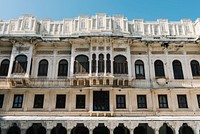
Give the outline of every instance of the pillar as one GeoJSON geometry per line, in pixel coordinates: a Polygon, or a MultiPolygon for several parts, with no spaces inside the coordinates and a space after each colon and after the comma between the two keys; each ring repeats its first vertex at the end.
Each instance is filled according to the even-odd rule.
{"type": "Polygon", "coordinates": [[[30,72],[31,68],[31,64],[33,52],[33,48],[32,44],[29,44],[28,48],[29,46],[29,54],[27,56],[27,67],[25,77],[27,77],[28,79],[30,72]]]}
{"type": "Polygon", "coordinates": [[[26,134],[26,130],[28,129],[21,129],[21,134],[26,134]]]}
{"type": "Polygon", "coordinates": [[[199,127],[196,127],[194,131],[194,134],[200,134],[199,131],[199,127]]]}
{"type": "Polygon", "coordinates": [[[89,103],[90,104],[89,107],[89,111],[93,111],[93,90],[91,88],[90,90],[89,103]]]}
{"type": "Polygon", "coordinates": [[[110,133],[110,134],[114,134],[114,129],[109,129],[110,133]]]}
{"type": "Polygon", "coordinates": [[[89,129],[89,134],[93,134],[93,129],[89,129]]]}
{"type": "Polygon", "coordinates": [[[179,134],[179,127],[176,127],[175,130],[175,134],[179,134]]]}
{"type": "Polygon", "coordinates": [[[67,129],[67,134],[71,134],[71,129],[67,129]]]}
{"type": "Polygon", "coordinates": [[[154,128],[155,134],[159,134],[159,129],[156,128],[155,130],[154,128]]]}

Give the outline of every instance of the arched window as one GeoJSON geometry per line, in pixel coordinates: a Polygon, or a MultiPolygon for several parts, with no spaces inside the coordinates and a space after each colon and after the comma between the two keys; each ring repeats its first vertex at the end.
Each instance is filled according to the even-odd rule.
{"type": "Polygon", "coordinates": [[[181,62],[177,60],[174,60],[173,63],[173,67],[174,79],[184,79],[182,68],[181,62]]]}
{"type": "Polygon", "coordinates": [[[76,74],[89,73],[89,64],[88,57],[84,55],[80,55],[76,57],[74,63],[74,73],[76,74]]]}
{"type": "Polygon", "coordinates": [[[104,55],[102,54],[99,55],[98,66],[98,71],[99,73],[103,73],[104,71],[104,55]]]}
{"type": "Polygon", "coordinates": [[[20,134],[21,132],[20,128],[14,123],[13,126],[8,129],[7,134],[20,134]]]}
{"type": "Polygon", "coordinates": [[[26,73],[27,63],[27,56],[23,55],[18,55],[15,59],[13,66],[12,74],[13,73],[26,73]]]}
{"type": "Polygon", "coordinates": [[[128,70],[126,57],[121,55],[119,55],[115,57],[114,60],[114,74],[128,74],[128,70]]]}
{"type": "Polygon", "coordinates": [[[163,62],[160,60],[156,60],[154,63],[155,72],[155,76],[158,77],[165,77],[164,69],[163,62]]]}
{"type": "Polygon", "coordinates": [[[145,74],[144,65],[143,61],[139,60],[138,59],[135,63],[135,69],[136,79],[145,79],[145,74]]]}
{"type": "Polygon", "coordinates": [[[10,61],[6,59],[2,61],[0,67],[0,76],[7,76],[8,75],[9,65],[10,61]]]}
{"type": "Polygon", "coordinates": [[[200,76],[200,69],[199,62],[195,60],[192,60],[190,64],[191,65],[192,75],[195,76],[200,76]]]}
{"type": "Polygon", "coordinates": [[[67,76],[68,72],[68,64],[67,60],[62,60],[59,62],[58,75],[59,76],[67,76]]]}
{"type": "Polygon", "coordinates": [[[92,56],[92,73],[96,73],[96,55],[94,53],[92,56]]]}
{"type": "Polygon", "coordinates": [[[111,65],[110,54],[107,54],[106,65],[106,73],[111,73],[111,65]]]}
{"type": "Polygon", "coordinates": [[[48,70],[48,61],[44,59],[40,61],[39,64],[38,72],[38,76],[47,76],[48,70]]]}

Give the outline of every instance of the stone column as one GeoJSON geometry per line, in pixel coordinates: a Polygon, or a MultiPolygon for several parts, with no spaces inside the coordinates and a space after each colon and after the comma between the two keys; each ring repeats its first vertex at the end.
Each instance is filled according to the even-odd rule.
{"type": "Polygon", "coordinates": [[[29,49],[29,54],[27,56],[27,67],[25,77],[28,78],[30,73],[31,67],[32,58],[33,52],[33,46],[32,45],[34,44],[30,44],[28,45],[29,49]]]}
{"type": "Polygon", "coordinates": [[[196,134],[200,134],[199,132],[199,128],[198,127],[196,128],[194,133],[196,134]]]}
{"type": "Polygon", "coordinates": [[[179,134],[179,127],[175,127],[175,134],[179,134]]]}
{"type": "Polygon", "coordinates": [[[113,112],[114,111],[113,100],[113,92],[114,91],[110,90],[110,111],[113,112]]]}
{"type": "Polygon", "coordinates": [[[7,129],[5,128],[1,128],[1,134],[7,134],[7,129]]]}
{"type": "Polygon", "coordinates": [[[67,134],[71,134],[71,129],[67,129],[67,134]]]}
{"type": "Polygon", "coordinates": [[[11,54],[9,68],[8,73],[8,77],[11,77],[13,65],[15,58],[15,54],[13,53],[17,50],[15,50],[15,45],[13,43],[12,53],[11,54]]]}
{"type": "Polygon", "coordinates": [[[93,91],[94,90],[90,89],[90,93],[88,94],[90,94],[89,98],[89,102],[90,106],[89,107],[89,111],[93,111],[93,91]]]}
{"type": "Polygon", "coordinates": [[[21,134],[26,134],[26,130],[28,129],[21,129],[21,134]]]}
{"type": "Polygon", "coordinates": [[[93,134],[93,129],[89,129],[89,134],[93,134]]]}
{"type": "Polygon", "coordinates": [[[105,53],[104,55],[104,76],[106,76],[106,72],[107,68],[106,62],[107,58],[105,53]]]}
{"type": "Polygon", "coordinates": [[[114,129],[109,129],[110,133],[110,134],[114,134],[114,129]]]}
{"type": "Polygon", "coordinates": [[[154,128],[155,134],[159,134],[159,129],[156,128],[155,130],[154,128]]]}

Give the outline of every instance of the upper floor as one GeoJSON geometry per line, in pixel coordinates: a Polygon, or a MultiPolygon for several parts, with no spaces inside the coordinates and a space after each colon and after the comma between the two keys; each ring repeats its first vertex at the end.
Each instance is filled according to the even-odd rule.
{"type": "Polygon", "coordinates": [[[45,41],[41,39],[31,38],[26,37],[10,38],[1,38],[0,43],[1,48],[0,53],[0,67],[1,87],[8,87],[9,85],[12,87],[20,86],[47,87],[92,86],[103,86],[136,87],[151,88],[190,87],[199,87],[200,69],[199,51],[200,47],[198,41],[169,41],[171,42],[157,41],[151,42],[133,38],[117,37],[93,37],[71,38],[66,38],[61,41],[45,41]]]}
{"type": "Polygon", "coordinates": [[[13,19],[5,21],[1,20],[0,23],[0,35],[5,36],[9,35],[14,36],[21,35],[47,38],[48,41],[50,36],[50,40],[57,40],[63,37],[82,35],[94,35],[99,34],[118,35],[135,36],[147,38],[164,38],[162,37],[171,38],[197,38],[200,34],[200,18],[193,22],[189,19],[182,19],[179,21],[172,21],[172,22],[167,19],[159,19],[155,21],[145,21],[142,19],[134,19],[131,21],[125,17],[121,15],[108,16],[108,14],[100,13],[93,16],[89,16],[83,15],[75,18],[65,19],[58,21],[54,21],[50,19],[45,19],[39,20],[35,17],[31,15],[26,15],[22,16],[17,19],[13,19]]]}

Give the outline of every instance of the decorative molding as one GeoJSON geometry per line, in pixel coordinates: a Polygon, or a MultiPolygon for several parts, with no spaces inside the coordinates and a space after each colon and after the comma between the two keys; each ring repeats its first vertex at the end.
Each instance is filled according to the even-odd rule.
{"type": "Polygon", "coordinates": [[[37,51],[36,54],[53,54],[53,51],[37,51]]]}

